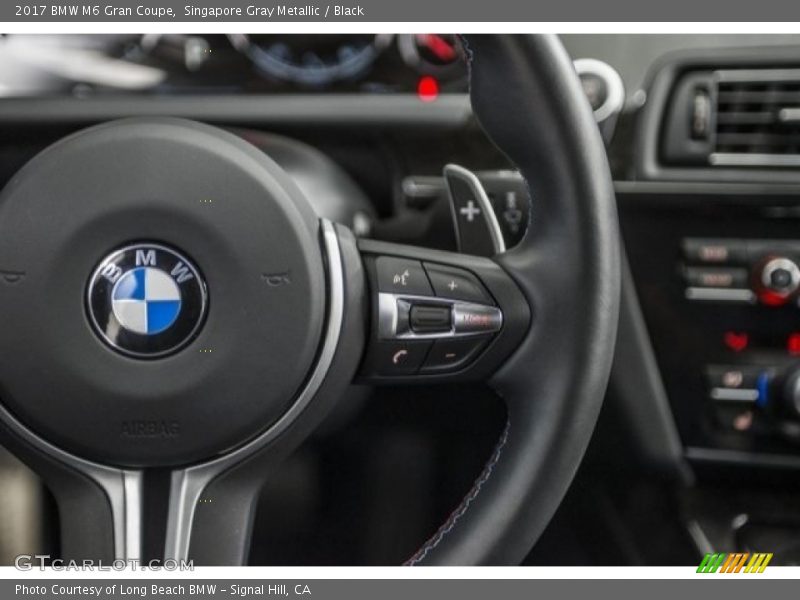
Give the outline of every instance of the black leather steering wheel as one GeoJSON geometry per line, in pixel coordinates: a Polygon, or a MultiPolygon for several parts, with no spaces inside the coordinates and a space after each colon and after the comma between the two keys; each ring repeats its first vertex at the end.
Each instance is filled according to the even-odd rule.
{"type": "MultiPolygon", "coordinates": [[[[487,380],[507,405],[508,422],[489,462],[459,506],[407,564],[514,564],[521,560],[543,530],[562,499],[588,444],[604,395],[615,342],[620,283],[618,233],[614,197],[603,144],[569,58],[557,38],[549,36],[467,36],[472,106],[483,128],[525,175],[534,202],[527,234],[518,246],[491,259],[356,239],[346,228],[317,217],[299,189],[271,159],[234,135],[208,126],[175,119],[132,119],[98,126],[66,138],[43,152],[14,177],[0,196],[0,314],[5,315],[0,341],[0,441],[40,474],[55,496],[61,517],[61,553],[65,558],[192,559],[198,564],[246,564],[256,500],[264,477],[318,425],[355,378],[379,383],[487,380]],[[475,360],[461,370],[381,374],[380,364],[402,344],[413,354],[426,340],[384,339],[378,304],[388,297],[395,311],[414,302],[468,312],[476,307],[422,289],[406,296],[385,292],[418,276],[425,287],[432,268],[473,276],[487,309],[503,316],[475,360]],[[419,273],[407,269],[385,283],[381,265],[420,265],[419,273]]],[[[470,313],[464,323],[482,326],[481,313],[470,313]]]]}

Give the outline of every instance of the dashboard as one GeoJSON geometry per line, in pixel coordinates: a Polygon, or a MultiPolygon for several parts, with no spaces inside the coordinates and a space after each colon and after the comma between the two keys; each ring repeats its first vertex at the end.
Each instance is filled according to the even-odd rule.
{"type": "Polygon", "coordinates": [[[7,35],[0,38],[0,61],[4,66],[0,76],[0,96],[23,96],[47,94],[84,96],[120,93],[167,94],[361,93],[382,94],[416,91],[423,99],[434,99],[439,93],[466,92],[466,67],[460,42],[456,36],[443,34],[307,35],[173,35],[149,34],[143,35],[49,36],[7,35]]]}

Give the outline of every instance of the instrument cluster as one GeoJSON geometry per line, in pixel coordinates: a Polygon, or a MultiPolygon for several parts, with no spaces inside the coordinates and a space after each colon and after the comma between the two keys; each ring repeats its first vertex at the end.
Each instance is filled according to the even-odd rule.
{"type": "Polygon", "coordinates": [[[401,93],[466,92],[466,67],[462,48],[457,36],[443,34],[307,35],[232,34],[226,35],[147,34],[143,35],[70,35],[48,36],[11,35],[0,37],[0,62],[5,65],[0,77],[0,96],[40,95],[45,93],[85,95],[121,92],[177,94],[184,93],[401,93]]]}

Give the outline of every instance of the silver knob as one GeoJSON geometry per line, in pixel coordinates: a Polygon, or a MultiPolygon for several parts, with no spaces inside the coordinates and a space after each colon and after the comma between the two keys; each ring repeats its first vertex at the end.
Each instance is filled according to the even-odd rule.
{"type": "Polygon", "coordinates": [[[795,291],[800,285],[800,269],[795,262],[787,258],[780,257],[771,259],[764,265],[761,275],[762,283],[766,288],[780,295],[787,296],[795,291]]]}

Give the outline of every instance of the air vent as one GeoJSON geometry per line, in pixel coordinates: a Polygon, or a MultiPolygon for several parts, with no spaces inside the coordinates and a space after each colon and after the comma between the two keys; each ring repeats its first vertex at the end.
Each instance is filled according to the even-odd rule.
{"type": "Polygon", "coordinates": [[[800,69],[726,70],[713,72],[712,101],[715,107],[710,111],[713,122],[712,152],[709,156],[710,164],[716,166],[800,166],[800,69]]]}
{"type": "Polygon", "coordinates": [[[780,69],[760,68],[699,69],[684,72],[673,87],[662,126],[660,142],[661,158],[665,164],[700,167],[755,168],[800,167],[800,66],[780,69]]]}

